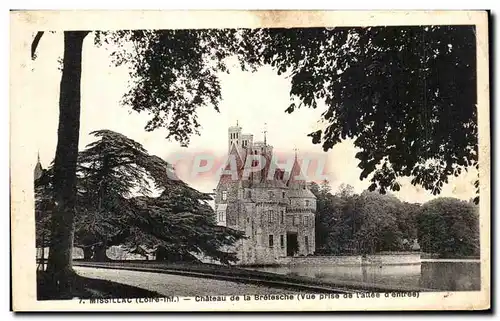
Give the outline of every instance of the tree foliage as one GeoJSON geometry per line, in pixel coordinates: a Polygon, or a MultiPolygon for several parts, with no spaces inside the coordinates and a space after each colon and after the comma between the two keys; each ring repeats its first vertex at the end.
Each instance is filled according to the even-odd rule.
{"type": "MultiPolygon", "coordinates": [[[[234,254],[226,249],[242,236],[239,232],[217,226],[212,208],[206,202],[211,199],[209,195],[196,191],[175,177],[168,164],[157,156],[151,155],[138,143],[121,134],[107,130],[102,130],[91,133],[100,139],[88,145],[86,149],[78,154],[78,189],[75,237],[75,245],[83,248],[87,259],[106,260],[105,251],[111,245],[123,245],[131,251],[141,247],[169,254],[169,259],[182,259],[194,253],[208,256],[226,263],[237,260],[234,254]],[[162,191],[159,197],[150,196],[153,191],[162,191]]],[[[37,191],[37,208],[40,212],[39,223],[42,228],[50,213],[50,178],[46,179],[37,191]]]]}
{"type": "Polygon", "coordinates": [[[438,198],[422,205],[404,202],[389,194],[383,195],[376,192],[365,191],[358,195],[352,192],[352,187],[348,185],[341,185],[336,194],[331,193],[328,186],[312,184],[311,191],[317,196],[316,227],[316,252],[320,254],[365,254],[383,251],[399,251],[418,250],[446,257],[479,256],[479,226],[478,207],[471,201],[467,202],[452,198],[438,198]]]}
{"type": "Polygon", "coordinates": [[[248,46],[249,60],[259,64],[270,64],[281,74],[285,73],[290,76],[292,104],[285,110],[290,113],[303,106],[317,108],[321,102],[327,107],[322,116],[326,127],[310,134],[315,145],[321,143],[325,152],[346,138],[353,138],[355,146],[362,150],[356,156],[362,170],[360,180],[371,176],[370,190],[378,190],[383,193],[389,189],[398,191],[400,186],[396,179],[401,176],[413,177],[412,184],[421,186],[437,195],[451,174],[457,176],[465,169],[478,165],[477,158],[476,65],[475,30],[473,26],[433,26],[338,28],[331,30],[320,28],[292,29],[260,29],[249,33],[254,47],[248,46]]]}
{"type": "Polygon", "coordinates": [[[358,195],[353,192],[353,186],[342,184],[336,193],[332,194],[328,188],[321,188],[313,183],[313,191],[317,198],[316,225],[316,236],[317,252],[325,254],[364,254],[385,251],[393,251],[412,250],[412,242],[417,239],[415,218],[417,213],[418,205],[403,203],[391,195],[382,195],[378,193],[366,191],[358,195]]]}
{"type": "Polygon", "coordinates": [[[395,251],[403,249],[403,237],[398,225],[402,208],[402,203],[395,197],[391,195],[381,195],[377,193],[364,191],[357,199],[357,209],[362,223],[354,235],[354,241],[357,246],[358,251],[365,253],[373,253],[383,251],[395,251]]]}
{"type": "MultiPolygon", "coordinates": [[[[98,33],[96,40],[97,44],[104,42],[116,44],[121,48],[111,53],[117,65],[126,64],[131,67],[130,89],[124,96],[123,103],[138,112],[147,112],[151,117],[145,127],[146,131],[164,129],[168,132],[166,138],[172,138],[185,146],[189,143],[191,134],[198,134],[199,124],[197,117],[198,108],[208,106],[218,109],[221,91],[218,73],[228,71],[226,58],[239,55],[241,49],[238,45],[241,40],[242,32],[236,29],[188,29],[184,30],[126,30],[109,33],[98,33]]],[[[240,59],[241,67],[250,66],[240,59]]]]}
{"type": "Polygon", "coordinates": [[[467,256],[475,256],[479,255],[479,212],[477,206],[470,202],[466,202],[451,198],[438,198],[423,205],[419,212],[417,220],[418,224],[418,233],[421,243],[423,251],[438,254],[444,257],[467,256]]]}

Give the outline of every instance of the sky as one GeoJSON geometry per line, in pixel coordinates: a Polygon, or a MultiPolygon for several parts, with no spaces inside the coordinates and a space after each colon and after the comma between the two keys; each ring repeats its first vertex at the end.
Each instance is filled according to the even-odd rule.
{"type": "MultiPolygon", "coordinates": [[[[89,133],[95,130],[108,129],[119,132],[140,143],[151,153],[173,162],[179,153],[183,155],[210,154],[219,159],[227,153],[227,129],[238,121],[244,133],[254,133],[254,141],[263,139],[263,129],[267,129],[267,142],[274,147],[275,151],[292,154],[296,148],[299,156],[319,155],[326,160],[326,174],[334,192],[342,184],[352,185],[356,193],[360,193],[370,185],[369,179],[359,180],[361,169],[357,168],[358,160],[354,158],[357,151],[352,140],[344,141],[325,153],[319,145],[313,145],[307,134],[319,127],[320,114],[325,110],[320,105],[316,110],[302,108],[290,114],[284,112],[290,103],[290,80],[284,75],[279,76],[269,67],[263,67],[253,73],[231,68],[229,74],[220,74],[221,92],[220,114],[209,105],[198,110],[198,119],[201,125],[200,136],[192,136],[189,148],[181,147],[178,142],[165,140],[166,132],[160,129],[153,132],[146,132],[144,128],[149,115],[140,114],[121,104],[121,99],[129,86],[128,70],[126,66],[116,67],[111,64],[110,51],[104,47],[96,47],[93,43],[93,35],[88,35],[84,42],[82,68],[80,150],[96,139],[89,133]]],[[[39,104],[33,116],[37,119],[35,137],[43,167],[47,167],[54,158],[57,140],[59,85],[61,73],[59,69],[63,51],[63,33],[45,33],[37,50],[37,58],[33,63],[30,83],[36,84],[39,104]]],[[[452,177],[439,196],[468,200],[476,195],[473,185],[478,173],[472,170],[457,177],[452,177]]],[[[409,183],[412,178],[401,178],[402,189],[392,193],[403,201],[423,203],[436,197],[422,188],[413,186],[409,183]]],[[[189,171],[183,171],[178,175],[193,187],[205,192],[210,192],[216,187],[217,179],[216,175],[195,176],[189,175],[189,171]]]]}

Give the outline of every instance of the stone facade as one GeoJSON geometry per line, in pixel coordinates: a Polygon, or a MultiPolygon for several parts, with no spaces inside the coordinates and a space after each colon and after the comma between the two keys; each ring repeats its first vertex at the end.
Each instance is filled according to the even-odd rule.
{"type": "Polygon", "coordinates": [[[273,159],[273,148],[265,142],[253,142],[253,134],[243,134],[240,126],[233,126],[228,129],[228,143],[229,153],[228,162],[215,191],[215,208],[218,224],[246,232],[246,238],[238,242],[234,247],[241,265],[253,265],[276,264],[285,257],[302,256],[313,254],[315,250],[315,220],[316,200],[302,174],[296,156],[290,172],[278,167],[273,159]]]}

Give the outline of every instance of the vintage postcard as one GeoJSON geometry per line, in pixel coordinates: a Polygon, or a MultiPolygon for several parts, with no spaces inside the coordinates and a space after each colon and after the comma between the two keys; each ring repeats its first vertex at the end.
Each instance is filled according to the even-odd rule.
{"type": "Polygon", "coordinates": [[[477,11],[12,11],[10,49],[12,305],[14,311],[257,311],[490,310],[490,153],[488,13],[477,11]]]}

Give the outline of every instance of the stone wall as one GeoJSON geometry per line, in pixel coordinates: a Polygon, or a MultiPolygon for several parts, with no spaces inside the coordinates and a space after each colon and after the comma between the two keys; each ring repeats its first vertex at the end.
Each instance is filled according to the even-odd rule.
{"type": "Polygon", "coordinates": [[[388,265],[411,264],[421,264],[421,259],[420,252],[397,252],[395,253],[384,253],[371,255],[367,255],[362,261],[362,265],[388,265]]]}
{"type": "Polygon", "coordinates": [[[405,252],[407,253],[381,254],[367,255],[365,258],[360,255],[352,256],[318,256],[296,257],[291,258],[288,264],[293,265],[351,265],[355,266],[362,265],[393,265],[416,264],[421,264],[420,253],[418,252],[405,252]]]}
{"type": "Polygon", "coordinates": [[[218,218],[221,211],[225,213],[225,220],[217,223],[225,226],[245,232],[247,238],[238,242],[235,246],[240,265],[254,264],[258,265],[275,264],[282,258],[287,256],[287,232],[292,232],[297,234],[298,251],[295,255],[309,255],[315,252],[314,212],[315,200],[311,199],[310,208],[304,208],[305,201],[296,204],[297,208],[290,208],[290,203],[287,194],[287,188],[274,186],[260,185],[244,188],[241,183],[232,181],[219,184],[216,194],[216,214],[218,218]],[[221,198],[224,190],[227,198],[221,198]]]}
{"type": "Polygon", "coordinates": [[[252,198],[253,203],[246,203],[246,218],[241,223],[242,230],[244,230],[249,239],[243,241],[242,249],[245,254],[243,259],[239,264],[270,264],[276,261],[280,256],[286,256],[286,242],[281,248],[280,239],[280,235],[286,235],[285,223],[282,219],[285,209],[283,204],[270,199],[269,195],[257,188],[255,194],[252,198]],[[272,245],[269,243],[272,235],[272,245]]]}

